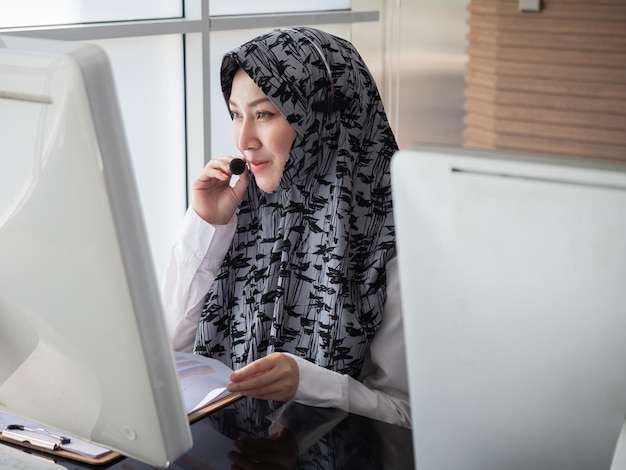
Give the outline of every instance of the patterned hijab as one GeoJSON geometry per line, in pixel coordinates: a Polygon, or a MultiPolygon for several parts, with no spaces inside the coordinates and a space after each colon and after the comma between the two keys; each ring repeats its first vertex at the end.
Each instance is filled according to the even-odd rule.
{"type": "Polygon", "coordinates": [[[239,208],[236,233],[216,279],[210,289],[201,316],[195,346],[196,353],[216,357],[235,369],[276,351],[293,353],[326,368],[357,377],[370,342],[381,322],[386,295],[386,263],[395,256],[395,231],[392,210],[389,164],[397,146],[373,78],[354,46],[347,41],[315,29],[300,27],[273,31],[258,37],[226,54],[222,61],[221,82],[225,100],[229,98],[234,74],[240,67],[247,73],[296,130],[296,136],[278,188],[269,194],[256,187],[254,176],[239,208]]]}

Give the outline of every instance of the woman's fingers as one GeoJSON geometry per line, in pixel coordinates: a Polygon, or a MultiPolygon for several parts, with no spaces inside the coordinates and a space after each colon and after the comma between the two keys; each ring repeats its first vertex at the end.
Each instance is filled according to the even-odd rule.
{"type": "Polygon", "coordinates": [[[251,397],[269,400],[287,401],[293,397],[297,390],[299,379],[299,372],[297,364],[294,359],[284,353],[274,353],[266,357],[257,360],[245,367],[231,374],[231,383],[228,387],[230,391],[236,391],[251,397]]]}
{"type": "Polygon", "coordinates": [[[240,176],[234,187],[230,186],[232,173],[228,164],[233,157],[223,157],[209,161],[201,173],[192,184],[192,206],[196,213],[206,221],[213,224],[225,224],[230,221],[242,198],[249,183],[249,177],[246,172],[240,176]]]}

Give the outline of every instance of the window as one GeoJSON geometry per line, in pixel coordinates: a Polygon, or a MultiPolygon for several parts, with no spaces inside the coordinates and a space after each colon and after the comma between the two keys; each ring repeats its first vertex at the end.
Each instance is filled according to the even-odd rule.
{"type": "Polygon", "coordinates": [[[351,4],[358,0],[322,0],[313,3],[302,0],[259,2],[248,0],[234,2],[223,0],[134,0],[130,2],[95,0],[58,0],[54,2],[44,0],[0,1],[0,34],[16,34],[54,39],[92,42],[102,47],[110,57],[140,197],[157,275],[161,279],[169,257],[169,253],[188,203],[188,185],[210,157],[236,153],[231,137],[230,121],[219,87],[219,68],[223,53],[251,38],[275,27],[312,24],[350,40],[353,22],[378,22],[379,11],[351,11],[351,4]]]}

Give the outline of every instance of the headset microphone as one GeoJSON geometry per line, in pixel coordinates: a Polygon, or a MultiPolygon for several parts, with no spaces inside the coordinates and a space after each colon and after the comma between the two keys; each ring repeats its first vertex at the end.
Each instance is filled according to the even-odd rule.
{"type": "Polygon", "coordinates": [[[229,165],[231,172],[235,175],[239,175],[243,173],[245,169],[246,165],[244,160],[240,158],[235,158],[230,161],[229,165]]]}

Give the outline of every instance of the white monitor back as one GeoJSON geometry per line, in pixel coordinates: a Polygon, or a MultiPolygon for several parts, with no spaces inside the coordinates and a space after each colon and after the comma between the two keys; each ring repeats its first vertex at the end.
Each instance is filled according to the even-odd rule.
{"type": "Polygon", "coordinates": [[[398,152],[392,161],[392,172],[399,259],[406,336],[416,464],[420,470],[610,469],[616,443],[626,415],[626,165],[552,157],[526,156],[433,147],[416,147],[398,152]]]}
{"type": "Polygon", "coordinates": [[[167,336],[153,268],[108,58],[100,48],[84,44],[0,36],[0,409],[90,440],[154,465],[166,465],[191,447],[191,433],[182,402],[172,351],[167,336]]]}

